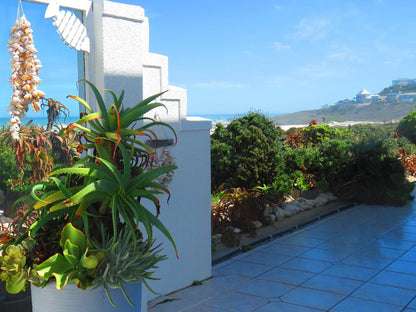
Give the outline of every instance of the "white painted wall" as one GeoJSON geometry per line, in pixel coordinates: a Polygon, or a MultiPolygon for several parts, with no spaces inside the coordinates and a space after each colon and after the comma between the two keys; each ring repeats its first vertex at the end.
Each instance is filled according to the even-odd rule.
{"type": "MultiPolygon", "coordinates": [[[[159,99],[168,109],[159,109],[151,115],[155,118],[155,113],[163,121],[168,122],[175,128],[178,138],[178,143],[171,151],[179,167],[169,188],[172,194],[169,204],[162,200],[161,218],[173,236],[179,252],[178,260],[169,242],[161,235],[156,236],[158,242],[162,242],[169,259],[161,263],[155,275],[162,280],[151,282],[151,287],[158,293],[165,294],[188,286],[195,280],[202,280],[211,276],[210,196],[210,135],[211,121],[200,118],[187,118],[187,95],[185,89],[169,85],[168,74],[168,57],[149,52],[149,23],[141,7],[100,0],[102,6],[96,5],[94,0],[92,12],[87,18],[87,23],[95,28],[89,27],[92,52],[86,61],[89,70],[85,76],[105,88],[111,89],[117,94],[124,88],[126,92],[126,105],[133,105],[142,99],[159,92],[168,91],[159,99]]],[[[157,134],[162,138],[173,138],[168,130],[157,134]]],[[[156,296],[144,289],[143,298],[151,299],[156,296]]]]}

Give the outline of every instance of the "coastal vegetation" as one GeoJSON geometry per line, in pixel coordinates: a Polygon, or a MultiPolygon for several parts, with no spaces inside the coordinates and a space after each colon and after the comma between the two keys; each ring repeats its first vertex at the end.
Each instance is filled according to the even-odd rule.
{"type": "Polygon", "coordinates": [[[270,206],[283,204],[287,196],[297,191],[310,190],[333,193],[337,198],[351,202],[400,206],[412,199],[411,192],[415,186],[407,180],[407,176],[416,174],[416,149],[414,144],[397,129],[397,125],[359,125],[342,128],[334,128],[324,124],[319,125],[316,121],[311,122],[308,127],[290,129],[285,132],[268,118],[258,113],[251,113],[235,119],[226,127],[218,123],[211,137],[212,199],[212,234],[228,232],[230,228],[237,228],[248,232],[253,231],[253,222],[260,222],[267,225],[266,212],[270,206]]]}

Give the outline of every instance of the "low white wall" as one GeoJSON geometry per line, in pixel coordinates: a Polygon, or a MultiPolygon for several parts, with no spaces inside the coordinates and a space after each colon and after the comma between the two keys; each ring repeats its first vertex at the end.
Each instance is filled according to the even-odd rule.
{"type": "MultiPolygon", "coordinates": [[[[163,198],[160,217],[174,238],[179,254],[179,259],[177,259],[172,245],[159,232],[155,235],[158,243],[163,242],[163,252],[168,255],[168,259],[160,263],[155,275],[161,279],[150,283],[152,289],[161,294],[166,294],[188,286],[195,280],[202,280],[211,277],[211,232],[210,199],[210,155],[209,132],[211,125],[211,121],[199,117],[181,122],[184,130],[178,131],[178,144],[171,150],[178,168],[170,185],[171,197],[168,205],[163,198]]],[[[149,300],[156,296],[145,289],[143,296],[149,300]]]]}

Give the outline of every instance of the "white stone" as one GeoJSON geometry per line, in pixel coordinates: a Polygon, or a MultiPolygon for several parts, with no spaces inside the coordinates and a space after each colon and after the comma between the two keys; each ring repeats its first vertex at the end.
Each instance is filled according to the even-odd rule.
{"type": "Polygon", "coordinates": [[[252,222],[256,229],[258,229],[262,227],[262,223],[259,221],[252,221],[252,222]]]}
{"type": "Polygon", "coordinates": [[[271,213],[266,215],[265,214],[265,219],[268,224],[274,224],[272,223],[276,222],[276,215],[271,213]]]}
{"type": "Polygon", "coordinates": [[[282,221],[285,217],[285,210],[279,207],[277,207],[276,213],[276,217],[278,221],[282,221]]]}
{"type": "Polygon", "coordinates": [[[330,193],[327,193],[328,199],[328,201],[333,201],[337,199],[337,198],[334,194],[330,193]]]}

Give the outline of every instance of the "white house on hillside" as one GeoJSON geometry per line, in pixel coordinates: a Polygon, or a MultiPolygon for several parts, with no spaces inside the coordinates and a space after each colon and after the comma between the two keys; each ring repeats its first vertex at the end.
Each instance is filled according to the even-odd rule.
{"type": "Polygon", "coordinates": [[[357,104],[370,102],[371,100],[371,94],[366,89],[362,89],[356,96],[356,100],[357,104]]]}
{"type": "Polygon", "coordinates": [[[400,78],[392,81],[392,85],[394,86],[398,85],[399,86],[403,86],[416,85],[416,79],[400,78]]]}

